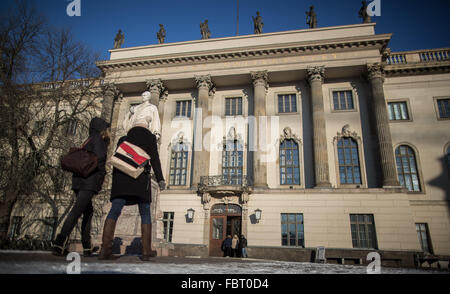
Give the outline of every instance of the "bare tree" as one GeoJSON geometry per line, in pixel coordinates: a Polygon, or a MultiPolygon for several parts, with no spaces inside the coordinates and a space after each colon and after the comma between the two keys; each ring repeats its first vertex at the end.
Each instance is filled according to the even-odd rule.
{"type": "Polygon", "coordinates": [[[6,239],[11,215],[15,205],[20,201],[21,210],[32,211],[27,216],[31,223],[38,222],[49,225],[41,211],[48,211],[47,216],[56,219],[53,232],[68,212],[73,202],[74,194],[71,190],[71,175],[62,171],[59,165],[59,158],[73,146],[80,145],[87,138],[90,119],[100,115],[103,92],[99,71],[94,64],[98,57],[80,42],[74,40],[70,31],[50,28],[46,26],[44,20],[24,2],[17,2],[16,10],[2,18],[0,26],[0,51],[1,55],[0,74],[0,125],[2,129],[0,133],[0,212],[0,239],[6,239]],[[26,206],[35,210],[26,210],[26,206]]]}

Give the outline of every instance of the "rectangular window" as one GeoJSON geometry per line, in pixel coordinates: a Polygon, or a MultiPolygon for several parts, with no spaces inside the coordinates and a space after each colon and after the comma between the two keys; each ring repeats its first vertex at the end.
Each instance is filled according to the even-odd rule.
{"type": "Polygon", "coordinates": [[[299,153],[298,144],[293,140],[284,140],[280,145],[280,185],[299,185],[300,183],[299,153]]]}
{"type": "Polygon", "coordinates": [[[225,115],[228,116],[242,115],[243,114],[242,109],[242,99],[241,97],[238,97],[234,98],[226,98],[225,101],[225,115]]]}
{"type": "Polygon", "coordinates": [[[374,218],[372,214],[350,214],[351,231],[352,237],[353,248],[357,248],[376,249],[377,247],[376,233],[375,231],[374,218]]]}
{"type": "Polygon", "coordinates": [[[427,253],[432,254],[432,249],[430,239],[429,237],[428,226],[426,223],[416,223],[416,229],[419,241],[421,245],[421,247],[424,253],[427,253]]]}
{"type": "Polygon", "coordinates": [[[296,95],[294,94],[287,94],[283,95],[278,95],[278,112],[281,113],[296,113],[297,111],[296,95]]]}
{"type": "Polygon", "coordinates": [[[439,112],[439,118],[450,118],[450,99],[448,98],[444,99],[437,99],[437,104],[439,112]]]}
{"type": "Polygon", "coordinates": [[[191,108],[192,100],[187,100],[183,101],[176,101],[176,112],[175,116],[178,117],[191,117],[191,108]]]}
{"type": "Polygon", "coordinates": [[[304,247],[304,223],[303,214],[299,213],[291,213],[287,214],[281,213],[281,231],[282,237],[281,235],[282,246],[291,246],[304,247]]]}
{"type": "Polygon", "coordinates": [[[53,232],[55,223],[57,221],[55,217],[46,217],[45,219],[43,236],[43,240],[52,240],[53,232]]]}
{"type": "Polygon", "coordinates": [[[393,121],[404,120],[409,120],[409,116],[406,102],[389,102],[388,104],[388,108],[389,120],[393,121]]]}
{"type": "Polygon", "coordinates": [[[34,125],[34,132],[37,136],[41,136],[44,135],[45,131],[45,121],[36,121],[34,125]]]}
{"type": "Polygon", "coordinates": [[[20,236],[21,231],[21,227],[23,219],[23,217],[21,216],[14,216],[12,220],[12,221],[9,234],[9,238],[14,239],[20,236]]]}
{"type": "Polygon", "coordinates": [[[169,180],[170,185],[181,186],[186,185],[187,165],[188,157],[187,145],[179,144],[172,150],[171,156],[170,171],[170,182],[169,180]]]}
{"type": "Polygon", "coordinates": [[[65,136],[75,136],[76,134],[78,123],[79,122],[75,119],[72,119],[67,122],[65,130],[65,136]]]}
{"type": "Polygon", "coordinates": [[[164,212],[163,215],[164,236],[164,240],[168,242],[172,242],[173,230],[174,216],[174,212],[164,212]]]}
{"type": "Polygon", "coordinates": [[[347,91],[333,91],[333,100],[334,110],[350,110],[354,109],[353,97],[351,89],[347,91]]]}

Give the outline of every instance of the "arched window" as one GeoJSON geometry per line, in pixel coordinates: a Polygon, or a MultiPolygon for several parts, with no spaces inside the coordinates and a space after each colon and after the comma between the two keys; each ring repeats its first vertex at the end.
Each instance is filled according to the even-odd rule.
{"type": "Polygon", "coordinates": [[[292,139],[285,139],[280,145],[280,150],[279,154],[280,158],[280,185],[300,185],[299,156],[299,151],[298,144],[292,139]]]}
{"type": "Polygon", "coordinates": [[[340,184],[361,184],[361,176],[359,156],[358,150],[358,146],[357,141],[350,137],[343,137],[338,140],[337,147],[339,168],[340,184]]]}
{"type": "Polygon", "coordinates": [[[178,143],[173,145],[171,154],[170,173],[170,178],[169,185],[180,186],[186,185],[187,164],[188,158],[188,146],[182,143],[178,143]]]}
{"type": "Polygon", "coordinates": [[[224,183],[231,185],[242,184],[243,168],[243,148],[242,144],[237,140],[227,140],[224,146],[222,160],[222,174],[224,183]]]}
{"type": "Polygon", "coordinates": [[[395,152],[397,168],[399,180],[400,184],[405,187],[410,191],[414,191],[419,192],[420,190],[420,185],[418,172],[417,167],[415,154],[414,150],[410,147],[406,145],[402,145],[397,147],[395,152]]]}

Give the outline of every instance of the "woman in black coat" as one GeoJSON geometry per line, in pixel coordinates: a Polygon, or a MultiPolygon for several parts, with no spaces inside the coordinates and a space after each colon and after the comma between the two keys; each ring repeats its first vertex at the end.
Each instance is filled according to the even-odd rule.
{"type": "Polygon", "coordinates": [[[96,117],[90,121],[89,136],[84,149],[95,153],[98,160],[97,169],[86,178],[75,175],[72,178],[72,189],[76,194],[76,200],[74,205],[67,217],[60,232],[56,238],[52,245],[53,251],[56,255],[62,255],[65,253],[68,239],[74,227],[77,223],[79,218],[83,215],[81,230],[81,234],[84,256],[90,256],[93,250],[91,243],[91,222],[93,213],[92,198],[101,190],[105,175],[105,166],[107,154],[107,148],[110,139],[109,130],[110,124],[100,118],[96,117]]]}
{"type": "MultiPolygon", "coordinates": [[[[146,169],[136,180],[114,167],[113,172],[111,198],[112,205],[105,222],[102,241],[102,248],[98,259],[108,259],[112,258],[112,242],[114,237],[115,225],[124,205],[138,205],[141,218],[142,245],[143,249],[142,259],[147,261],[151,257],[156,256],[156,252],[151,250],[151,217],[150,213],[151,193],[150,167],[148,165],[146,169]]],[[[118,147],[124,140],[143,149],[150,157],[150,165],[154,172],[161,190],[165,189],[165,184],[159,157],[156,136],[150,132],[147,128],[136,126],[129,130],[127,136],[119,138],[118,147]]]]}

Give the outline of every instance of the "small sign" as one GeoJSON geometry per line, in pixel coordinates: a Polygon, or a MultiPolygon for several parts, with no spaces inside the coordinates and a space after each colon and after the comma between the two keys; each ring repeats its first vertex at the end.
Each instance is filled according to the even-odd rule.
{"type": "Polygon", "coordinates": [[[325,263],[326,259],[325,254],[325,247],[321,246],[316,248],[316,257],[315,259],[316,263],[325,263]]]}

